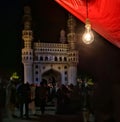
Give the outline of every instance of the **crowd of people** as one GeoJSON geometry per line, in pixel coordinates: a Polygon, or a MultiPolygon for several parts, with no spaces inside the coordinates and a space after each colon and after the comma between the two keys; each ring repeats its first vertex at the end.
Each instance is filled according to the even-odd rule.
{"type": "MultiPolygon", "coordinates": [[[[86,85],[84,82],[80,84],[75,86],[72,84],[65,86],[67,85],[61,84],[61,85],[58,89],[55,84],[50,83],[50,84],[43,80],[40,84],[41,85],[37,86],[34,84],[28,84],[28,82],[25,83],[21,81],[16,81],[12,79],[11,78],[5,89],[5,95],[0,95],[3,96],[7,96],[3,99],[5,99],[5,105],[7,113],[8,118],[13,119],[11,118],[16,117],[15,111],[16,107],[19,111],[19,116],[22,120],[24,118],[29,119],[30,115],[29,112],[32,111],[30,112],[34,115],[36,115],[36,106],[40,107],[41,114],[43,115],[45,112],[45,108],[47,103],[50,102],[54,102],[55,106],[56,106],[56,114],[74,114],[81,111],[85,109],[89,110],[89,112],[93,113],[93,107],[91,103],[92,103],[93,91],[92,87],[86,85]]],[[[0,90],[4,91],[1,89],[0,89],[0,90]]],[[[4,93],[2,92],[0,92],[0,93],[4,93]]]]}
{"type": "Polygon", "coordinates": [[[38,102],[39,100],[40,106],[41,114],[44,114],[47,96],[48,91],[47,90],[46,83],[45,85],[42,81],[37,92],[39,93],[39,97],[38,95],[36,92],[36,88],[37,88],[35,84],[30,84],[27,82],[25,83],[20,81],[18,82],[17,80],[17,82],[13,80],[10,80],[6,88],[6,104],[7,114],[9,118],[16,117],[15,110],[16,107],[19,111],[19,116],[22,120],[25,116],[26,119],[29,119],[29,111],[31,111],[34,116],[36,113],[36,98],[38,102]],[[37,96],[35,95],[37,94],[37,96]]]}

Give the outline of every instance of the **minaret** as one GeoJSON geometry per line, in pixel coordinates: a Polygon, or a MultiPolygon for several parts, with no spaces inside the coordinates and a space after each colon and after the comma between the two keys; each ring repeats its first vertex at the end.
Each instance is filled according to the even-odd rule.
{"type": "Polygon", "coordinates": [[[76,41],[75,27],[76,25],[74,17],[70,14],[69,13],[68,24],[68,32],[67,37],[69,45],[71,50],[74,50],[75,49],[76,41]]]}
{"type": "Polygon", "coordinates": [[[66,43],[65,31],[62,29],[60,32],[60,42],[64,44],[65,43],[66,43]]]}
{"type": "Polygon", "coordinates": [[[22,50],[22,62],[24,66],[24,80],[25,84],[27,82],[31,84],[33,82],[33,78],[32,75],[33,77],[32,73],[33,75],[32,71],[33,57],[32,40],[33,42],[33,33],[31,29],[31,22],[32,20],[31,15],[31,11],[30,7],[26,6],[25,8],[24,6],[24,14],[23,18],[24,24],[24,28],[22,32],[22,38],[24,41],[24,48],[22,50]]]}
{"type": "Polygon", "coordinates": [[[69,47],[69,62],[68,77],[68,84],[71,84],[76,85],[77,74],[77,70],[78,58],[78,51],[76,49],[76,38],[75,27],[76,25],[74,17],[70,14],[69,13],[68,24],[68,30],[67,39],[69,47]]]}

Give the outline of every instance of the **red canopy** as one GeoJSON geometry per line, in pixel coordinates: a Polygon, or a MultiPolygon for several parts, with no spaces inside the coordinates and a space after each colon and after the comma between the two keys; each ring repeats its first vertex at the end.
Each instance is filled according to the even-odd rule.
{"type": "MultiPolygon", "coordinates": [[[[113,44],[120,48],[120,14],[119,16],[120,10],[120,0],[88,0],[88,18],[89,18],[93,29],[109,41],[113,44]]],[[[72,14],[82,21],[83,22],[85,22],[86,16],[86,0],[54,0],[62,6],[72,14]]]]}

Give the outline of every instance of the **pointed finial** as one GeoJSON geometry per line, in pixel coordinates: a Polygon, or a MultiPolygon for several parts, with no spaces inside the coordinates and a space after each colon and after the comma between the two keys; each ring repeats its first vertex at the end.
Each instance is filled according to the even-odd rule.
{"type": "Polygon", "coordinates": [[[25,6],[24,9],[24,13],[27,14],[31,14],[31,8],[29,6],[25,6]]]}
{"type": "Polygon", "coordinates": [[[65,43],[66,42],[65,31],[63,28],[60,32],[60,41],[61,43],[65,43]]]}
{"type": "Polygon", "coordinates": [[[29,6],[25,6],[24,9],[24,14],[23,18],[24,24],[24,28],[27,30],[31,29],[31,23],[32,19],[31,14],[31,8],[29,6]]]}
{"type": "Polygon", "coordinates": [[[68,23],[68,28],[70,32],[73,32],[76,24],[75,21],[74,17],[72,16],[74,15],[69,14],[68,23]]]}

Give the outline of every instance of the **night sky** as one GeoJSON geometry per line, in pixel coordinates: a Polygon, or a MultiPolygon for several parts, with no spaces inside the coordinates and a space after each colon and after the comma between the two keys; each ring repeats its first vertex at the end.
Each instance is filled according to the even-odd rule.
{"type": "Polygon", "coordinates": [[[1,55],[0,62],[0,73],[1,75],[4,71],[6,74],[10,71],[14,71],[19,67],[20,63],[19,64],[20,58],[21,39],[20,34],[21,25],[22,7],[22,2],[21,4],[20,0],[11,0],[13,1],[6,0],[2,0],[0,6],[0,28],[1,26],[0,33],[0,38],[1,42],[0,47],[0,57],[1,55]]]}

